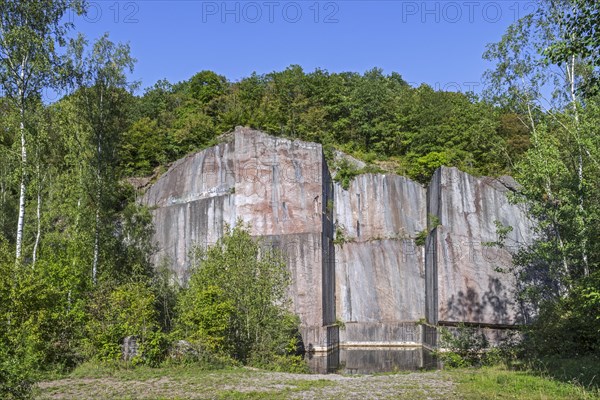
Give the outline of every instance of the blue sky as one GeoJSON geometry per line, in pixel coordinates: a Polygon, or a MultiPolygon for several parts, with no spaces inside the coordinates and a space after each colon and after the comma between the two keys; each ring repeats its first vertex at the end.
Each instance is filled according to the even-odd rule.
{"type": "Polygon", "coordinates": [[[151,0],[123,1],[91,1],[87,17],[73,17],[77,29],[93,40],[107,31],[114,42],[129,42],[133,55],[138,61],[132,77],[145,88],[166,77],[171,83],[188,79],[195,73],[205,69],[212,70],[234,81],[254,73],[265,73],[281,70],[292,64],[299,64],[308,72],[320,67],[331,72],[352,71],[361,73],[374,67],[381,67],[385,73],[398,72],[410,83],[417,85],[423,82],[440,89],[480,92],[482,86],[481,75],[488,66],[481,57],[487,43],[498,41],[509,24],[533,9],[535,3],[531,1],[274,1],[155,1],[151,0]]]}

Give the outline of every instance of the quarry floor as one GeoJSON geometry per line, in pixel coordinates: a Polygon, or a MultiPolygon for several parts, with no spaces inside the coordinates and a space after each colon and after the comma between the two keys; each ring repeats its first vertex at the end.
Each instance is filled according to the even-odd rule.
{"type": "Polygon", "coordinates": [[[414,372],[353,376],[331,374],[327,375],[280,373],[247,368],[240,368],[212,371],[207,371],[192,367],[168,367],[156,369],[142,367],[129,370],[109,370],[87,366],[77,370],[67,377],[42,382],[37,385],[35,399],[120,399],[351,399],[600,399],[599,392],[576,384],[562,382],[527,372],[508,370],[502,367],[414,372]]]}

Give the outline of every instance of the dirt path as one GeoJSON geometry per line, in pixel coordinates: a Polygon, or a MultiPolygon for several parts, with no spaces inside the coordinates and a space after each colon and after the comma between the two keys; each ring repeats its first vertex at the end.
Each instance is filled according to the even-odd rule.
{"type": "Polygon", "coordinates": [[[440,371],[403,374],[358,376],[289,374],[247,370],[237,372],[226,372],[204,373],[197,376],[192,375],[180,376],[173,374],[145,379],[123,379],[119,377],[64,379],[40,383],[38,399],[78,399],[211,399],[215,398],[256,399],[260,398],[271,399],[415,399],[450,399],[457,398],[452,381],[440,371]]]}

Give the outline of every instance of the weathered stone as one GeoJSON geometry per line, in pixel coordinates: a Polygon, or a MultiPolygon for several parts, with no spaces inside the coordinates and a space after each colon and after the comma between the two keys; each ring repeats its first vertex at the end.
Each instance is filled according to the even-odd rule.
{"type": "Polygon", "coordinates": [[[180,284],[187,281],[190,263],[189,253],[193,247],[213,244],[222,236],[225,224],[234,225],[238,218],[251,225],[251,234],[261,236],[284,250],[293,279],[290,295],[293,300],[294,311],[301,317],[302,333],[306,346],[311,345],[318,350],[331,345],[326,327],[335,321],[334,274],[332,237],[333,233],[332,223],[326,207],[332,195],[331,182],[321,145],[278,138],[246,128],[240,128],[225,138],[225,142],[177,161],[145,194],[142,200],[151,210],[156,228],[155,239],[159,246],[154,262],[166,262],[176,274],[180,284]]]}
{"type": "MultiPolygon", "coordinates": [[[[427,318],[432,323],[443,323],[468,322],[498,325],[510,325],[521,322],[522,309],[515,299],[515,277],[509,272],[513,253],[533,238],[533,224],[522,207],[509,202],[507,195],[508,189],[506,177],[503,182],[490,178],[477,178],[453,168],[442,167],[435,172],[428,189],[428,212],[438,218],[440,224],[430,235],[427,242],[427,318]],[[492,244],[499,241],[498,228],[510,227],[511,231],[507,233],[503,247],[492,244]]],[[[515,186],[514,180],[510,185],[515,186]]]]}
{"type": "Polygon", "coordinates": [[[343,231],[345,239],[360,242],[382,239],[406,239],[413,238],[426,227],[426,191],[421,185],[407,178],[396,175],[365,174],[356,177],[351,183],[347,191],[338,184],[334,185],[335,210],[334,217],[336,225],[343,231]]]}
{"type": "Polygon", "coordinates": [[[425,229],[426,215],[426,191],[421,185],[402,176],[366,174],[356,177],[346,191],[339,185],[335,184],[335,211],[336,231],[343,234],[345,243],[336,245],[336,307],[338,316],[347,326],[339,333],[342,343],[381,344],[400,344],[420,342],[420,338],[405,330],[403,322],[425,319],[425,273],[423,248],[416,245],[414,239],[418,233],[425,229]]]}
{"type": "Polygon", "coordinates": [[[121,347],[122,351],[122,359],[125,361],[130,361],[134,359],[138,354],[138,340],[137,336],[126,336],[123,340],[121,347]]]}
{"type": "Polygon", "coordinates": [[[532,239],[532,224],[524,210],[508,201],[507,194],[519,188],[512,178],[475,178],[454,168],[441,168],[435,173],[427,190],[417,183],[397,175],[366,174],[356,177],[347,191],[331,180],[321,145],[273,137],[247,128],[237,128],[233,133],[223,136],[220,144],[177,161],[144,195],[143,202],[152,209],[159,249],[153,261],[168,263],[181,283],[187,281],[190,262],[189,251],[196,245],[205,246],[216,242],[222,235],[226,224],[234,225],[238,218],[251,224],[251,233],[264,239],[265,243],[283,249],[293,282],[289,290],[294,312],[300,316],[302,337],[307,351],[324,351],[340,342],[349,345],[415,345],[436,342],[431,331],[416,322],[425,319],[432,323],[472,322],[500,326],[519,322],[521,310],[513,299],[514,279],[503,271],[510,266],[513,251],[532,239]],[[505,248],[487,246],[498,239],[498,226],[510,226],[505,248]],[[427,233],[427,219],[440,224],[428,234],[425,246],[416,244],[415,239],[427,233]],[[338,331],[338,324],[346,327],[338,331]]]}
{"type": "Polygon", "coordinates": [[[194,345],[187,341],[183,340],[179,340],[173,344],[169,350],[169,357],[174,360],[181,361],[186,360],[196,360],[200,359],[203,349],[198,345],[194,345]]]}

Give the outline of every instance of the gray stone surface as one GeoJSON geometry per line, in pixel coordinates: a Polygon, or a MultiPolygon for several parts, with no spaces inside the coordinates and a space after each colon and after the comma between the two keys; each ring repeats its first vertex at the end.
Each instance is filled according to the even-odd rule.
{"type": "Polygon", "coordinates": [[[386,345],[431,342],[415,322],[425,318],[432,323],[476,322],[498,326],[520,322],[519,308],[512,296],[514,281],[509,274],[499,272],[509,266],[512,252],[532,238],[531,223],[522,209],[509,203],[507,194],[519,188],[512,178],[476,178],[453,168],[440,168],[434,175],[427,189],[409,179],[392,174],[367,174],[356,177],[347,190],[332,182],[321,145],[273,137],[247,128],[237,128],[235,132],[224,136],[220,144],[177,161],[145,194],[142,201],[151,208],[156,229],[155,238],[159,249],[153,261],[168,263],[181,283],[186,281],[190,265],[189,252],[195,244],[204,246],[217,242],[227,224],[234,224],[238,218],[251,224],[252,234],[283,250],[293,279],[289,292],[293,309],[301,318],[301,331],[306,349],[323,351],[339,342],[343,344],[386,345]],[[505,248],[487,247],[485,243],[498,240],[495,221],[514,229],[508,234],[505,248]],[[417,246],[414,239],[427,229],[428,213],[438,218],[441,225],[431,231],[424,246],[417,246]],[[336,320],[346,325],[338,331],[336,320]],[[332,240],[337,233],[339,237],[335,246],[332,240]]]}
{"type": "Polygon", "coordinates": [[[429,236],[426,247],[427,289],[427,314],[429,322],[468,322],[498,325],[510,325],[521,322],[521,309],[515,298],[515,278],[510,272],[512,254],[533,239],[533,223],[528,217],[525,209],[509,202],[507,195],[515,183],[506,186],[507,179],[477,178],[453,168],[442,167],[435,172],[428,189],[428,212],[439,219],[440,225],[429,236]],[[511,227],[512,231],[507,234],[504,247],[490,246],[491,242],[499,241],[497,223],[504,227],[511,227]]]}
{"type": "Polygon", "coordinates": [[[335,210],[334,215],[338,232],[343,232],[346,243],[336,245],[336,307],[338,318],[346,324],[346,329],[339,332],[342,343],[399,343],[419,341],[413,338],[412,331],[406,336],[401,328],[404,321],[416,321],[425,318],[425,272],[423,247],[416,246],[414,239],[418,233],[425,229],[426,215],[426,192],[422,186],[404,177],[393,175],[364,174],[355,178],[346,191],[339,184],[335,184],[335,210]]]}
{"type": "Polygon", "coordinates": [[[138,342],[138,338],[135,336],[126,336],[123,340],[121,347],[122,351],[122,359],[125,361],[132,361],[138,354],[139,347],[138,342]]]}
{"type": "Polygon", "coordinates": [[[304,343],[320,349],[331,344],[326,327],[335,321],[334,300],[334,274],[331,217],[327,218],[327,203],[332,194],[329,175],[323,156],[322,147],[318,144],[276,138],[248,128],[240,128],[225,137],[225,142],[177,161],[145,194],[141,201],[151,209],[156,229],[154,238],[160,249],[154,257],[154,263],[166,262],[175,273],[179,283],[185,283],[188,277],[190,262],[190,250],[195,246],[205,246],[215,243],[222,235],[226,224],[233,225],[238,218],[251,225],[251,234],[262,237],[284,250],[293,279],[290,295],[293,301],[293,309],[301,318],[304,343]]]}
{"type": "Polygon", "coordinates": [[[338,184],[334,184],[335,196],[335,222],[343,231],[346,238],[357,242],[388,238],[401,239],[414,238],[417,233],[425,229],[426,220],[426,191],[421,185],[407,178],[396,175],[364,174],[356,177],[351,183],[347,191],[338,184]]]}

